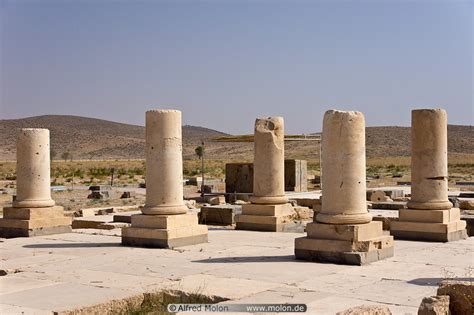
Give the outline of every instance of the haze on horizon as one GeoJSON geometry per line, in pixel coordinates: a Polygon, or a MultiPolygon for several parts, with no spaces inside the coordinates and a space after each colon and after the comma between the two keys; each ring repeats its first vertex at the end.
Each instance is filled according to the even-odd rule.
{"type": "Polygon", "coordinates": [[[183,111],[183,124],[207,127],[229,133],[248,133],[252,131],[255,118],[261,116],[284,116],[287,133],[307,133],[321,130],[323,113],[330,108],[360,110],[365,114],[367,126],[396,125],[409,126],[412,108],[442,107],[447,110],[450,124],[474,125],[473,78],[473,18],[474,6],[473,1],[267,1],[95,1],[56,1],[0,0],[0,120],[51,114],[84,116],[139,125],[144,125],[145,110],[153,108],[175,108],[183,111]]]}

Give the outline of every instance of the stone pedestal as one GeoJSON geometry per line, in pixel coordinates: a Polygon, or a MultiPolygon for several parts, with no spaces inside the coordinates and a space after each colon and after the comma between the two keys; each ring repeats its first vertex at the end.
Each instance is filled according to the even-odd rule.
{"type": "Polygon", "coordinates": [[[143,214],[132,216],[131,226],[122,229],[122,244],[130,246],[165,248],[170,248],[207,242],[207,226],[198,224],[198,218],[196,213],[189,213],[183,199],[182,139],[181,112],[176,110],[152,110],[146,112],[146,199],[145,206],[141,208],[143,214]]]}
{"type": "Polygon", "coordinates": [[[208,231],[206,225],[199,225],[197,215],[193,213],[188,214],[168,215],[133,215],[131,219],[131,227],[122,228],[122,244],[130,246],[161,248],[171,248],[208,242],[208,231]]]}
{"type": "Polygon", "coordinates": [[[393,237],[383,233],[382,222],[372,222],[372,216],[367,212],[366,197],[365,164],[365,123],[363,114],[359,112],[350,112],[330,110],[325,113],[323,124],[322,147],[322,180],[323,194],[321,210],[315,217],[315,222],[307,224],[307,236],[295,239],[295,257],[299,259],[321,262],[361,265],[393,256],[393,237]]]}
{"type": "Polygon", "coordinates": [[[40,129],[26,128],[19,130],[17,142],[17,195],[12,207],[7,207],[3,209],[3,217],[0,221],[0,237],[12,238],[13,237],[26,237],[71,232],[71,218],[64,216],[63,208],[59,206],[55,206],[55,202],[51,199],[50,180],[50,156],[49,133],[49,129],[40,129]]]}
{"type": "Polygon", "coordinates": [[[447,112],[441,109],[421,109],[412,111],[412,126],[411,130],[412,140],[412,163],[411,168],[412,176],[411,199],[407,204],[407,209],[399,210],[399,221],[391,223],[391,234],[398,239],[403,239],[427,241],[438,241],[443,242],[460,240],[467,237],[466,222],[460,220],[460,210],[454,207],[448,199],[447,137],[447,112]]]}
{"type": "Polygon", "coordinates": [[[292,205],[288,203],[275,205],[247,204],[242,205],[242,214],[236,216],[236,225],[237,229],[244,230],[264,231],[277,232],[282,232],[284,229],[284,225],[290,221],[294,211],[292,205]]]}
{"type": "Polygon", "coordinates": [[[244,230],[271,231],[275,232],[283,230],[283,226],[290,218],[293,213],[293,209],[285,195],[284,184],[284,123],[282,117],[269,117],[265,118],[257,119],[255,123],[254,140],[254,165],[253,188],[253,196],[250,198],[251,204],[242,205],[242,214],[236,216],[236,229],[244,230]]]}

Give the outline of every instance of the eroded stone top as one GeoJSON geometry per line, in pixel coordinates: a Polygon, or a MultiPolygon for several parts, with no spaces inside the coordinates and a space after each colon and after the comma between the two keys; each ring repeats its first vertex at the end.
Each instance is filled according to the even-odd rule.
{"type": "Polygon", "coordinates": [[[49,135],[49,129],[43,128],[21,128],[19,129],[18,130],[18,134],[30,135],[35,134],[45,134],[49,135]]]}
{"type": "Polygon", "coordinates": [[[268,132],[277,131],[283,129],[284,121],[283,117],[267,117],[263,118],[257,118],[255,124],[255,131],[258,132],[268,132]]]}
{"type": "Polygon", "coordinates": [[[181,111],[180,110],[170,109],[151,109],[153,110],[148,110],[147,113],[181,113],[181,111]]]}
{"type": "Polygon", "coordinates": [[[325,112],[325,115],[349,115],[358,116],[362,115],[363,117],[363,113],[359,111],[345,111],[334,109],[330,109],[325,112]]]}
{"type": "Polygon", "coordinates": [[[439,108],[434,108],[436,109],[414,109],[413,108],[412,113],[419,113],[423,112],[432,113],[445,113],[447,112],[443,109],[439,108]]]}

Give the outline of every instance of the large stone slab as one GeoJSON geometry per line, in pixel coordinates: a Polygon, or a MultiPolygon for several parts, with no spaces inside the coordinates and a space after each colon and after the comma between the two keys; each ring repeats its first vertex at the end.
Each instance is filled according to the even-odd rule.
{"type": "Polygon", "coordinates": [[[316,239],[337,240],[355,242],[369,240],[375,238],[380,237],[382,229],[382,222],[375,222],[373,221],[367,224],[351,225],[339,225],[315,223],[308,223],[306,228],[308,238],[316,239]]]}
{"type": "Polygon", "coordinates": [[[295,255],[297,259],[301,259],[318,262],[324,262],[355,265],[363,265],[393,256],[393,237],[383,233],[382,222],[371,222],[366,224],[343,225],[339,225],[316,223],[309,223],[307,226],[307,237],[295,238],[295,255]]]}
{"type": "Polygon", "coordinates": [[[294,214],[293,208],[291,204],[288,203],[284,204],[274,205],[252,204],[246,204],[242,205],[242,215],[263,216],[275,216],[279,217],[284,216],[290,216],[294,214]]]}
{"type": "Polygon", "coordinates": [[[132,226],[122,228],[122,245],[145,247],[170,248],[197,244],[207,242],[208,238],[208,231],[207,226],[198,224],[198,220],[196,212],[179,215],[132,215],[132,226]]]}
{"type": "Polygon", "coordinates": [[[221,205],[217,206],[203,206],[199,213],[199,222],[203,224],[224,225],[231,225],[235,223],[234,218],[236,214],[241,214],[242,210],[242,206],[236,205],[221,205]]]}
{"type": "Polygon", "coordinates": [[[32,208],[14,208],[10,207],[4,208],[5,214],[4,218],[0,218],[0,237],[10,238],[19,237],[28,237],[55,234],[66,233],[71,232],[71,218],[64,216],[63,208],[59,206],[52,206],[54,207],[32,208]]]}
{"type": "Polygon", "coordinates": [[[170,215],[148,215],[138,214],[132,216],[131,221],[132,227],[140,228],[159,229],[172,229],[186,227],[192,227],[198,225],[198,216],[194,213],[186,213],[188,214],[170,215]]]}
{"type": "Polygon", "coordinates": [[[26,220],[35,220],[64,217],[64,212],[63,207],[59,206],[52,206],[54,207],[30,208],[21,208],[7,207],[3,208],[3,219],[26,220]]]}
{"type": "Polygon", "coordinates": [[[443,223],[456,222],[460,220],[460,209],[456,208],[445,210],[425,210],[407,209],[403,209],[399,210],[399,221],[410,222],[435,223],[443,223]]]}
{"type": "Polygon", "coordinates": [[[423,241],[446,242],[462,240],[467,238],[466,221],[461,220],[447,223],[426,223],[418,222],[396,221],[391,222],[391,233],[396,239],[415,240],[423,241]]]}

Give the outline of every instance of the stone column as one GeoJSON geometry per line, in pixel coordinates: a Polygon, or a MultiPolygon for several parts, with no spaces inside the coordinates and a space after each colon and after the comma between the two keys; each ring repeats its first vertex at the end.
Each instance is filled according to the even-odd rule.
{"type": "Polygon", "coordinates": [[[50,179],[50,156],[49,129],[24,128],[20,130],[18,134],[17,145],[17,190],[16,199],[13,203],[13,206],[18,208],[25,207],[30,207],[34,208],[43,207],[50,207],[56,204],[51,198],[50,179]]]}
{"type": "Polygon", "coordinates": [[[411,174],[411,199],[407,204],[407,209],[399,209],[399,221],[391,223],[391,232],[396,238],[401,239],[433,241],[454,241],[467,238],[466,222],[460,220],[460,209],[454,208],[448,198],[447,129],[447,112],[442,109],[419,109],[412,111],[412,125],[411,129],[412,151],[411,174]]]}
{"type": "Polygon", "coordinates": [[[269,117],[257,119],[255,123],[254,138],[254,160],[253,195],[250,199],[251,202],[257,204],[284,204],[288,202],[288,198],[285,196],[284,183],[284,122],[282,117],[269,117]]]}
{"type": "Polygon", "coordinates": [[[207,242],[208,231],[207,226],[198,224],[197,212],[188,213],[187,208],[184,204],[183,197],[182,139],[181,112],[177,110],[152,110],[146,112],[146,204],[141,210],[143,214],[133,215],[131,219],[131,226],[122,229],[122,244],[129,246],[164,248],[171,248],[207,242]]]}
{"type": "Polygon", "coordinates": [[[246,204],[242,206],[242,214],[236,216],[236,228],[244,230],[275,231],[282,231],[285,227],[285,223],[289,222],[289,218],[294,212],[285,195],[284,170],[284,122],[282,117],[258,118],[255,123],[254,136],[254,166],[253,189],[253,196],[250,198],[251,204],[246,204]]]}
{"type": "Polygon", "coordinates": [[[322,168],[323,177],[321,178],[324,198],[322,202],[321,212],[317,215],[316,220],[321,223],[338,224],[361,224],[371,222],[371,216],[368,212],[366,200],[366,168],[365,145],[365,120],[362,113],[353,111],[347,112],[331,110],[326,112],[323,123],[322,154],[323,163],[322,168]]]}
{"type": "Polygon", "coordinates": [[[181,112],[176,110],[152,110],[146,112],[146,200],[145,207],[142,208],[142,213],[147,214],[163,215],[174,214],[183,214],[187,212],[187,208],[184,204],[183,199],[182,141],[181,112]]]}
{"type": "Polygon", "coordinates": [[[303,259],[312,261],[359,265],[365,264],[393,256],[393,237],[384,234],[382,228],[382,222],[371,221],[371,215],[367,212],[366,195],[365,154],[365,123],[363,114],[359,112],[330,110],[324,114],[322,141],[322,203],[321,210],[315,218],[315,222],[308,224],[306,228],[307,236],[295,239],[295,255],[297,259],[303,259]]]}
{"type": "Polygon", "coordinates": [[[452,204],[448,201],[447,136],[447,112],[441,109],[421,109],[412,111],[412,130],[411,128],[412,142],[411,179],[412,183],[411,196],[411,200],[407,203],[407,207],[413,209],[439,210],[452,209],[452,204]]]}
{"type": "Polygon", "coordinates": [[[64,216],[63,208],[59,206],[55,206],[55,202],[51,199],[50,176],[50,148],[49,129],[25,128],[19,130],[17,141],[17,193],[16,198],[13,202],[13,207],[5,207],[3,210],[3,217],[0,221],[0,236],[8,238],[19,237],[27,237],[71,232],[71,218],[64,216]]]}

